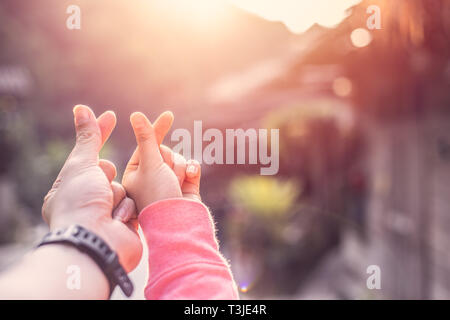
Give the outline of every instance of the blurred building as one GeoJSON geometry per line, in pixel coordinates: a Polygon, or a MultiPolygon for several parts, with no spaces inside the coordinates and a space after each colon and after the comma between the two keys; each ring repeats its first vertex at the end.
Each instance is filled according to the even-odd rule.
{"type": "Polygon", "coordinates": [[[343,242],[325,272],[334,275],[326,286],[335,291],[335,297],[354,298],[376,297],[381,298],[433,299],[450,297],[450,261],[447,249],[450,245],[448,231],[450,219],[450,205],[448,180],[450,176],[449,148],[450,144],[450,76],[450,29],[448,23],[450,16],[450,5],[448,1],[432,0],[400,1],[364,1],[352,8],[350,16],[335,29],[329,31],[326,40],[321,42],[306,61],[302,60],[299,65],[337,63],[345,68],[345,76],[351,81],[353,90],[351,97],[358,124],[366,136],[367,151],[363,163],[368,182],[367,209],[364,213],[363,233],[355,232],[354,221],[350,221],[343,231],[343,242]],[[352,42],[352,32],[359,28],[366,28],[366,8],[373,4],[381,7],[382,29],[368,32],[370,38],[364,46],[358,46],[352,42]],[[370,290],[366,289],[367,269],[368,265],[378,265],[381,269],[381,290],[370,290]]]}
{"type": "MultiPolygon", "coordinates": [[[[359,158],[346,158],[348,167],[340,163],[342,185],[350,191],[340,198],[345,204],[325,200],[324,195],[337,192],[331,187],[333,180],[328,172],[315,177],[318,202],[325,203],[323,211],[340,210],[340,217],[328,219],[341,227],[339,246],[330,245],[327,256],[316,261],[316,267],[299,289],[299,298],[362,298],[427,299],[450,298],[450,237],[447,231],[450,226],[450,111],[450,2],[442,0],[423,0],[373,1],[365,0],[349,10],[349,16],[333,30],[315,25],[298,40],[305,46],[292,56],[281,59],[255,81],[256,85],[244,92],[238,91],[235,100],[231,94],[224,95],[232,101],[214,101],[218,106],[228,112],[214,122],[219,127],[235,127],[243,122],[247,126],[271,112],[280,112],[279,106],[287,106],[300,101],[316,101],[325,99],[337,115],[345,114],[350,106],[354,119],[352,123],[364,142],[364,148],[358,151],[359,158]],[[381,290],[369,290],[366,285],[367,269],[372,264],[381,268],[381,290]],[[367,8],[371,5],[380,6],[382,29],[367,30],[367,8]]],[[[237,87],[249,76],[228,78],[229,88],[237,87]],[[229,84],[234,79],[236,85],[229,84]]],[[[326,168],[325,162],[317,166],[326,168]]]]}

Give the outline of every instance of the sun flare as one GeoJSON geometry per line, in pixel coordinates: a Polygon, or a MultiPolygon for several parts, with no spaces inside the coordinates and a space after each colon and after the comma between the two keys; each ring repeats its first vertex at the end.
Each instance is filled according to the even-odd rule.
{"type": "Polygon", "coordinates": [[[169,10],[181,20],[187,21],[195,25],[204,26],[213,24],[218,21],[223,17],[226,7],[226,3],[222,0],[163,0],[163,7],[169,10]]]}

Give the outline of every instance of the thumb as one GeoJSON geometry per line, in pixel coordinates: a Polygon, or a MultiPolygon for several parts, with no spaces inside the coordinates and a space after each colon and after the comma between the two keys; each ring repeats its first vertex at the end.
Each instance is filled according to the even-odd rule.
{"type": "Polygon", "coordinates": [[[76,134],[76,145],[71,155],[83,160],[97,160],[99,151],[101,147],[102,142],[100,129],[93,112],[88,106],[78,105],[73,109],[76,134]]]}
{"type": "Polygon", "coordinates": [[[194,200],[201,201],[200,192],[200,188],[201,166],[197,160],[192,159],[187,161],[186,172],[186,176],[182,186],[181,187],[184,198],[189,198],[194,200]]]}

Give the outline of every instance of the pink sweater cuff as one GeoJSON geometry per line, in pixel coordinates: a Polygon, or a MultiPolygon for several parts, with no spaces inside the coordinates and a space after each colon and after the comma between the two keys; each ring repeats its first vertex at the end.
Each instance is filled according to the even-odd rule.
{"type": "Polygon", "coordinates": [[[220,253],[215,235],[214,224],[207,208],[200,202],[181,198],[158,201],[143,209],[139,217],[139,221],[147,242],[149,253],[149,279],[145,291],[146,299],[237,299],[238,295],[235,283],[228,265],[220,253]]]}

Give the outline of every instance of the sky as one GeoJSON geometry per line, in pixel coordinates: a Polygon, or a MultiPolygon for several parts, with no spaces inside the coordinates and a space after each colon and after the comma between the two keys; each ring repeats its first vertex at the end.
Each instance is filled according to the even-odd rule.
{"type": "Polygon", "coordinates": [[[266,19],[276,21],[281,21],[292,31],[298,33],[302,32],[306,30],[316,22],[324,26],[331,27],[339,23],[346,15],[345,10],[351,6],[361,2],[361,0],[227,0],[230,2],[246,10],[259,15],[266,19]]]}

